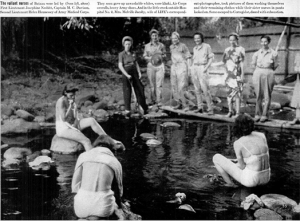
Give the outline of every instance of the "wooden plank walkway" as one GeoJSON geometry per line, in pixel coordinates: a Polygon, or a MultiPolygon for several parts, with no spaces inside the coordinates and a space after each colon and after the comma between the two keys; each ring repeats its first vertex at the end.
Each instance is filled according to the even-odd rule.
{"type": "MultiPolygon", "coordinates": [[[[174,110],[172,107],[168,106],[162,106],[160,109],[178,114],[178,115],[185,116],[196,117],[201,119],[205,119],[218,121],[227,122],[233,123],[235,119],[233,118],[228,118],[223,115],[218,114],[210,115],[203,113],[195,113],[191,111],[188,111],[186,112],[182,110],[174,110]]],[[[255,124],[256,126],[269,127],[287,129],[300,130],[300,124],[292,125],[291,125],[288,123],[292,121],[279,120],[275,119],[272,119],[264,123],[256,122],[255,124]]]]}

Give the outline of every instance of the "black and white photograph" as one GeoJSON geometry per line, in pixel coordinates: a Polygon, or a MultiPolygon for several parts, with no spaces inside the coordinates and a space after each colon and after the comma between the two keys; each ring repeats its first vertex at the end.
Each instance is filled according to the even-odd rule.
{"type": "Polygon", "coordinates": [[[169,17],[164,13],[160,17],[70,17],[0,17],[1,37],[1,220],[300,220],[300,17],[200,17],[188,17],[188,13],[180,17],[169,17]]]}

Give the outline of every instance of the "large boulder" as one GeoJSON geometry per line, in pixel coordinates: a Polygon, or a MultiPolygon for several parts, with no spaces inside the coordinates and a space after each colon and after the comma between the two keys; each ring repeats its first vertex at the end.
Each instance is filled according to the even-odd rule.
{"type": "Polygon", "coordinates": [[[84,105],[87,100],[88,102],[88,100],[92,102],[93,103],[98,102],[98,99],[95,95],[91,94],[90,95],[82,96],[78,96],[76,100],[80,100],[76,103],[78,103],[78,107],[80,107],[84,105]]]}
{"type": "Polygon", "coordinates": [[[64,138],[59,137],[56,135],[55,135],[52,140],[50,150],[61,154],[71,154],[84,150],[84,148],[82,144],[72,140],[64,138]]]}
{"type": "Polygon", "coordinates": [[[112,97],[113,96],[116,103],[117,103],[122,100],[123,100],[123,91],[124,90],[120,89],[115,91],[112,93],[112,97]]]}
{"type": "Polygon", "coordinates": [[[14,109],[10,106],[3,104],[1,104],[1,115],[5,115],[9,117],[14,114],[14,109]]]}
{"type": "Polygon", "coordinates": [[[281,107],[289,106],[290,102],[290,100],[288,96],[282,93],[279,93],[274,91],[272,94],[272,102],[278,103],[282,106],[281,107]]]}
{"type": "Polygon", "coordinates": [[[95,118],[97,122],[105,122],[109,119],[109,115],[108,112],[102,109],[98,109],[100,110],[97,110],[93,113],[94,117],[95,118]]]}
{"type": "Polygon", "coordinates": [[[25,159],[27,156],[32,154],[32,152],[31,150],[27,148],[16,147],[12,147],[10,148],[4,152],[4,156],[3,154],[4,159],[8,160],[9,159],[25,160],[25,159]]]}
{"type": "Polygon", "coordinates": [[[93,107],[95,110],[102,109],[106,110],[108,107],[108,102],[106,101],[101,101],[96,103],[95,104],[94,102],[93,107]]]}
{"type": "Polygon", "coordinates": [[[31,121],[30,122],[34,120],[35,117],[31,114],[24,110],[17,110],[16,113],[17,116],[27,121],[31,121]]]}
{"type": "Polygon", "coordinates": [[[38,122],[28,122],[21,118],[19,118],[17,119],[4,121],[4,123],[1,127],[1,132],[2,136],[4,134],[23,133],[28,133],[34,131],[40,130],[41,128],[38,122]]]}

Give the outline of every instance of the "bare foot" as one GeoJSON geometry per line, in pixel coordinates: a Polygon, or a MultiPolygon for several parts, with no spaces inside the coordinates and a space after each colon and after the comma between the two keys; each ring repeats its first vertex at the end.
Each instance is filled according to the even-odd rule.
{"type": "Polygon", "coordinates": [[[233,188],[237,188],[239,186],[234,184],[234,183],[231,184],[228,183],[224,184],[224,186],[233,188]]]}

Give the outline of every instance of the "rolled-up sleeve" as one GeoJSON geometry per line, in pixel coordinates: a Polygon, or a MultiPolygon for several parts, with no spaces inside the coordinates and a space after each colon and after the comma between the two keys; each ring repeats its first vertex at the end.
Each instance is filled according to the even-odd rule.
{"type": "Polygon", "coordinates": [[[210,45],[208,45],[207,50],[208,55],[208,59],[213,59],[214,57],[214,53],[213,53],[211,48],[210,45]]]}
{"type": "Polygon", "coordinates": [[[185,56],[186,59],[190,59],[192,56],[189,51],[188,47],[187,46],[183,44],[183,52],[185,56]]]}
{"type": "Polygon", "coordinates": [[[148,56],[147,49],[148,48],[147,45],[145,45],[144,50],[143,56],[144,58],[148,56]]]}
{"type": "Polygon", "coordinates": [[[257,64],[258,52],[255,52],[252,57],[252,60],[251,65],[255,67],[257,64]]]}
{"type": "Polygon", "coordinates": [[[273,53],[274,68],[274,71],[279,65],[278,58],[278,54],[275,50],[273,53]]]}
{"type": "Polygon", "coordinates": [[[119,63],[122,63],[123,65],[123,53],[122,52],[118,54],[120,55],[118,57],[119,63]]]}

